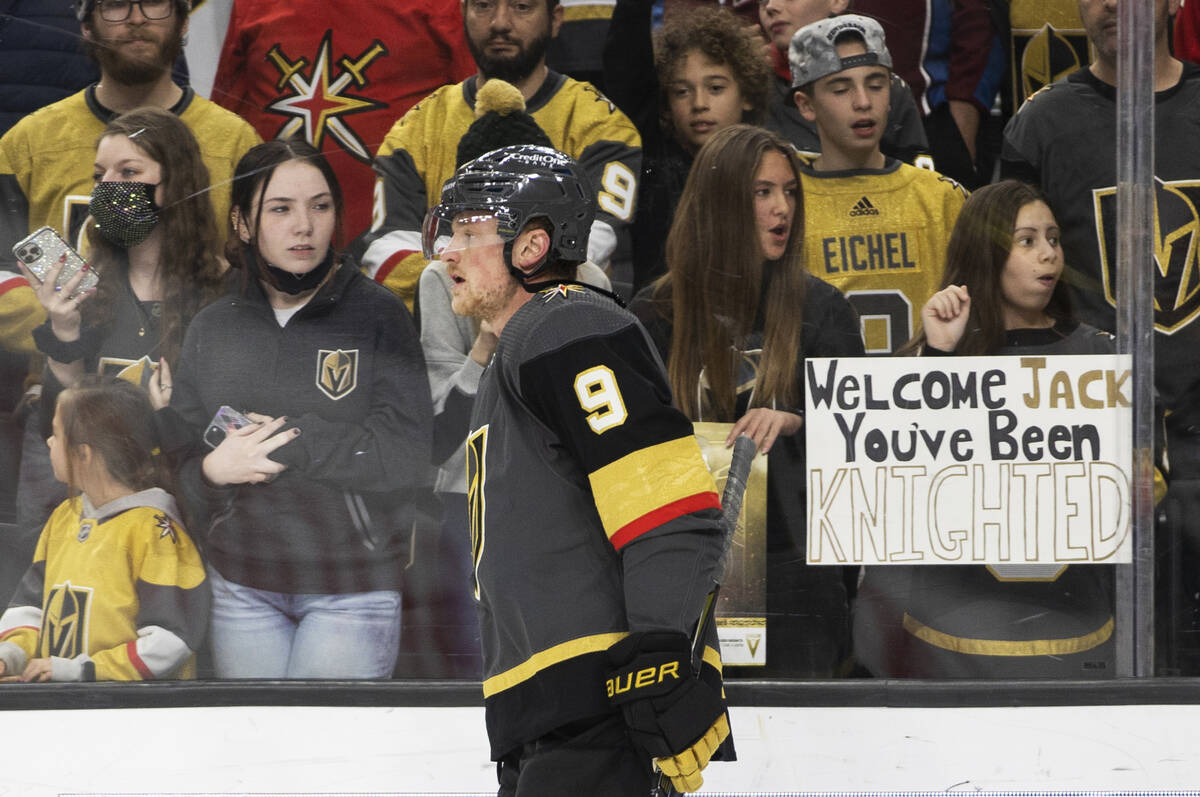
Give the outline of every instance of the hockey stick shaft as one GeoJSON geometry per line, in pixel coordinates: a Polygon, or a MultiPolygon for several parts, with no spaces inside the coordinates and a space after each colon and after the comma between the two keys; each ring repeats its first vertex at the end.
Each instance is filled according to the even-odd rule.
{"type": "MultiPolygon", "coordinates": [[[[693,673],[699,675],[705,642],[715,620],[716,606],[746,489],[757,446],[751,438],[743,434],[736,438],[721,499],[723,543],[722,552],[714,573],[714,585],[706,597],[692,643],[691,657],[693,673]]],[[[660,773],[656,787],[652,792],[652,797],[675,797],[679,795],[669,778],[660,773]]]]}

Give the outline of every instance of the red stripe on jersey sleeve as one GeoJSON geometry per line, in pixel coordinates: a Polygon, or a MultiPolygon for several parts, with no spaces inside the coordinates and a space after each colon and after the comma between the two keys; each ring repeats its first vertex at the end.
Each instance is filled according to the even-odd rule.
{"type": "Polygon", "coordinates": [[[685,497],[660,507],[628,523],[609,538],[614,549],[618,550],[644,533],[681,516],[706,509],[720,509],[719,496],[714,492],[707,492],[685,497]]]}
{"type": "Polygon", "coordinates": [[[140,657],[137,651],[135,639],[126,644],[126,653],[132,665],[139,673],[144,680],[153,680],[155,677],[153,673],[140,657]]]}
{"type": "Polygon", "coordinates": [[[387,278],[400,262],[409,256],[417,253],[416,250],[398,250],[383,261],[374,276],[374,280],[380,284],[384,284],[387,278]]]}
{"type": "Polygon", "coordinates": [[[1,295],[12,289],[23,286],[27,287],[30,285],[24,277],[14,277],[0,282],[0,295],[1,295]]]}

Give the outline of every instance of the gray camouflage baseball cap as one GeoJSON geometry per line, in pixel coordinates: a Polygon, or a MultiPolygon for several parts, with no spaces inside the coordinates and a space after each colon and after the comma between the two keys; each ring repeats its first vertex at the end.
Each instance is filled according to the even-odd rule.
{"type": "Polygon", "coordinates": [[[792,88],[798,88],[827,76],[853,67],[880,65],[892,69],[892,59],[886,46],[884,32],[879,23],[874,19],[859,15],[845,14],[820,20],[797,30],[793,36],[789,48],[789,62],[792,78],[792,88]],[[852,34],[866,43],[866,53],[845,58],[839,58],[836,48],[837,41],[846,34],[852,34]]]}

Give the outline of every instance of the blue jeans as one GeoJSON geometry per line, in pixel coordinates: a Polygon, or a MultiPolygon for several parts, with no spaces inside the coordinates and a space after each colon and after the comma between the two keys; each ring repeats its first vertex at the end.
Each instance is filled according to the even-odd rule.
{"type": "Polygon", "coordinates": [[[288,594],[256,589],[229,582],[210,566],[208,570],[213,596],[210,636],[215,673],[218,678],[311,679],[390,678],[397,658],[401,626],[401,593],[387,590],[342,594],[288,594]]]}

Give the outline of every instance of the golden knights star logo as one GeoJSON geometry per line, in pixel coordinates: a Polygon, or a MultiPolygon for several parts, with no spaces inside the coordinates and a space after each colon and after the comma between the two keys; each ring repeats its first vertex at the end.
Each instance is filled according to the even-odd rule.
{"type": "Polygon", "coordinates": [[[386,104],[349,93],[350,89],[363,89],[370,85],[366,72],[376,59],[390,54],[380,39],[375,39],[368,47],[356,56],[343,55],[334,63],[332,44],[333,30],[326,30],[312,62],[302,56],[293,61],[277,43],[268,53],[268,58],[280,72],[275,88],[291,92],[268,104],[267,110],[290,118],[280,128],[274,137],[281,139],[287,138],[302,130],[305,139],[320,151],[326,134],[333,137],[340,146],[360,161],[370,164],[373,153],[343,117],[386,107],[386,104]]]}
{"type": "Polygon", "coordinates": [[[93,592],[91,588],[74,586],[69,581],[51,588],[45,602],[45,611],[40,635],[42,656],[55,656],[71,658],[87,652],[89,610],[93,592]]]}
{"type": "MultiPolygon", "coordinates": [[[[1156,268],[1154,290],[1155,329],[1166,334],[1172,334],[1192,322],[1200,312],[1200,215],[1200,179],[1168,182],[1155,178],[1154,191],[1154,259],[1156,268]]],[[[1117,254],[1116,187],[1092,190],[1106,301],[1116,306],[1116,260],[1117,254]]]]}
{"type": "Polygon", "coordinates": [[[587,290],[579,285],[565,284],[561,283],[541,291],[544,302],[548,302],[557,297],[566,298],[570,298],[571,294],[582,294],[587,290]]]}
{"type": "Polygon", "coordinates": [[[159,540],[168,536],[174,544],[178,544],[178,535],[174,526],[165,514],[158,514],[154,516],[155,526],[160,532],[158,536],[159,540]]]}
{"type": "Polygon", "coordinates": [[[357,384],[357,371],[359,351],[357,349],[347,351],[339,350],[319,350],[318,357],[316,385],[325,395],[334,400],[338,400],[352,393],[357,384]]]}

